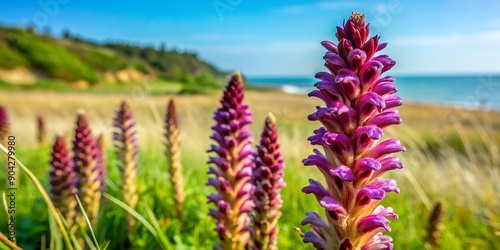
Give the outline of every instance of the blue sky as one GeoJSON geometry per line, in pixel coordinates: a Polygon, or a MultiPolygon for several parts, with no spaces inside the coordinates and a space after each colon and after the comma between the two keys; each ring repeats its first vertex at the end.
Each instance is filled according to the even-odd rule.
{"type": "Polygon", "coordinates": [[[85,37],[100,41],[111,40],[127,41],[157,45],[164,41],[170,47],[195,51],[204,59],[225,70],[240,70],[249,76],[290,75],[311,75],[322,69],[324,49],[320,45],[321,40],[335,40],[335,28],[354,11],[364,13],[374,32],[381,36],[381,40],[390,44],[384,51],[398,62],[392,74],[406,75],[425,74],[474,74],[500,73],[500,0],[473,1],[469,0],[381,0],[360,1],[310,0],[271,1],[259,0],[177,0],[145,1],[110,0],[106,1],[56,0],[22,1],[0,0],[0,23],[6,25],[26,25],[31,22],[41,29],[49,25],[53,33],[58,34],[65,28],[85,37]]]}

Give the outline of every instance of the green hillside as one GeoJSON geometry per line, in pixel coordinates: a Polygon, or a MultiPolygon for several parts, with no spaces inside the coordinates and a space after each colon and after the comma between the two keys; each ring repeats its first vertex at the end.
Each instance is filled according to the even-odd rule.
{"type": "MultiPolygon", "coordinates": [[[[12,28],[0,27],[0,69],[4,72],[19,69],[32,73],[36,76],[32,85],[51,85],[45,83],[54,82],[70,86],[75,83],[84,83],[91,87],[98,88],[108,84],[135,82],[154,82],[158,84],[165,84],[174,83],[182,85],[179,91],[188,92],[198,92],[202,89],[219,88],[225,73],[218,70],[214,66],[200,60],[195,53],[170,50],[162,44],[158,48],[150,46],[143,46],[121,42],[114,42],[98,43],[75,36],[66,31],[61,38],[38,34],[31,30],[12,28]]],[[[0,74],[0,81],[5,85],[9,84],[9,80],[5,80],[0,74]]]]}

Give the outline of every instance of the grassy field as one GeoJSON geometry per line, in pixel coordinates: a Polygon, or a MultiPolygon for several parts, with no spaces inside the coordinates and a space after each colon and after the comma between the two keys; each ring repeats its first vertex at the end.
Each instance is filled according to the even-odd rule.
{"type": "MultiPolygon", "coordinates": [[[[16,137],[16,153],[19,159],[34,172],[47,189],[50,151],[56,132],[66,135],[69,144],[73,134],[76,111],[83,108],[88,115],[95,136],[102,132],[106,137],[108,158],[107,193],[121,200],[118,188],[120,181],[112,144],[112,120],[120,102],[128,99],[135,113],[140,145],[140,159],[138,184],[141,195],[138,212],[148,220],[158,223],[161,230],[175,249],[209,249],[217,239],[214,231],[215,221],[206,214],[212,205],[206,203],[206,196],[215,190],[205,186],[207,178],[207,150],[212,142],[208,139],[213,123],[212,114],[218,105],[220,94],[176,96],[182,132],[182,149],[186,196],[185,213],[187,220],[182,224],[175,219],[169,177],[167,173],[163,142],[163,120],[169,96],[152,96],[145,91],[138,91],[133,94],[88,94],[33,91],[1,91],[0,103],[8,109],[11,119],[12,134],[16,137]],[[46,120],[47,134],[45,147],[39,148],[36,141],[36,115],[43,115],[46,120]],[[155,219],[148,216],[147,209],[153,210],[155,219]]],[[[383,206],[392,206],[401,218],[391,221],[392,235],[397,249],[424,249],[426,227],[430,209],[437,200],[445,203],[444,226],[441,249],[500,249],[500,113],[458,110],[444,107],[406,104],[399,110],[404,124],[389,129],[385,135],[400,138],[408,152],[399,155],[406,168],[388,175],[396,179],[401,190],[400,194],[390,193],[383,202],[383,206]]],[[[304,245],[293,227],[299,227],[304,233],[309,228],[299,225],[308,210],[321,211],[313,196],[303,194],[300,189],[307,184],[308,178],[322,179],[315,169],[303,166],[300,161],[313,151],[306,139],[319,124],[307,121],[306,116],[320,104],[316,99],[277,92],[261,92],[249,91],[246,98],[254,115],[253,129],[255,137],[260,134],[267,112],[273,112],[277,118],[285,164],[285,180],[288,186],[281,190],[284,202],[283,215],[280,220],[279,249],[312,249],[312,245],[304,245]]],[[[22,172],[17,197],[17,234],[19,245],[29,250],[51,245],[51,234],[48,209],[34,185],[22,172]]],[[[103,199],[99,224],[96,230],[97,241],[104,245],[108,240],[110,249],[122,249],[126,234],[123,209],[107,199],[103,199]]],[[[132,240],[136,249],[160,249],[167,245],[141,225],[132,240]]],[[[0,232],[7,233],[5,211],[0,211],[0,232]]],[[[0,175],[0,190],[5,190],[5,175],[0,175]]]]}

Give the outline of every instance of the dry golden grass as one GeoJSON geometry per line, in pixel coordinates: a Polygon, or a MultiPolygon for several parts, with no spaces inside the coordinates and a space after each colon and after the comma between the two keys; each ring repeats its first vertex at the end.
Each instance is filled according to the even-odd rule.
{"type": "MultiPolygon", "coordinates": [[[[101,133],[110,134],[112,130],[111,117],[121,101],[128,100],[137,116],[140,136],[143,140],[150,136],[156,139],[156,132],[162,132],[161,125],[169,96],[150,96],[144,93],[136,93],[128,95],[118,94],[100,94],[43,92],[38,91],[30,92],[8,92],[0,91],[0,102],[7,108],[13,122],[12,131],[16,136],[23,147],[31,147],[35,145],[36,135],[36,115],[41,114],[45,116],[47,124],[47,134],[49,138],[59,132],[70,135],[73,129],[73,123],[77,109],[83,109],[87,112],[89,119],[96,134],[101,133]]],[[[391,129],[404,137],[412,137],[426,135],[438,137],[447,132],[456,131],[456,124],[460,125],[461,132],[465,135],[477,135],[494,139],[500,138],[500,112],[494,112],[459,110],[447,107],[404,104],[400,109],[400,114],[403,119],[403,125],[391,129]]],[[[280,125],[289,127],[289,135],[293,137],[309,135],[318,124],[305,122],[306,116],[313,111],[315,106],[321,104],[317,99],[299,95],[289,95],[276,90],[275,92],[247,92],[246,101],[251,107],[254,117],[254,127],[260,130],[267,113],[272,111],[276,116],[280,125]]],[[[219,93],[211,95],[184,95],[176,97],[182,127],[190,133],[183,136],[194,138],[200,136],[207,137],[210,133],[210,128],[201,125],[212,124],[212,114],[218,105],[219,93]]]]}

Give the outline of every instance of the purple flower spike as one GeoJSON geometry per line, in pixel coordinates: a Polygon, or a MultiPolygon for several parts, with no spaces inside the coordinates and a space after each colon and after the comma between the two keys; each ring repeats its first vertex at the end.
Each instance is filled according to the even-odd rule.
{"type": "Polygon", "coordinates": [[[382,140],[385,128],[402,122],[395,107],[402,105],[401,99],[395,95],[397,89],[392,76],[381,76],[394,66],[395,62],[386,55],[375,55],[386,47],[385,43],[379,44],[379,36],[369,37],[369,25],[365,24],[364,15],[354,12],[347,22],[341,27],[337,27],[337,43],[326,41],[321,42],[327,51],[324,57],[326,68],[330,71],[317,73],[316,78],[320,80],[314,85],[317,89],[308,94],[324,101],[324,106],[317,107],[315,112],[307,117],[312,121],[319,121],[323,126],[315,130],[313,135],[308,138],[309,143],[322,147],[325,153],[315,149],[313,154],[302,161],[305,166],[316,166],[325,178],[325,185],[316,180],[310,179],[308,185],[301,190],[305,193],[314,195],[326,214],[326,219],[313,212],[308,212],[302,224],[311,224],[312,231],[304,233],[303,242],[312,244],[318,249],[365,249],[393,249],[391,237],[382,235],[381,231],[390,231],[389,217],[397,220],[397,216],[390,207],[385,208],[378,205],[389,192],[399,193],[395,180],[378,178],[385,172],[403,167],[399,159],[390,155],[406,150],[397,139],[382,140]]]}
{"type": "Polygon", "coordinates": [[[76,200],[75,195],[77,191],[77,180],[73,162],[65,140],[65,137],[61,135],[57,135],[52,150],[50,163],[52,167],[49,172],[50,182],[50,195],[54,204],[59,210],[67,222],[70,228],[74,233],[76,230],[76,226],[75,221],[78,210],[77,200],[76,200]]]}
{"type": "MultiPolygon", "coordinates": [[[[208,172],[214,176],[208,179],[207,185],[212,186],[216,189],[217,193],[209,196],[207,201],[215,204],[218,208],[210,209],[209,214],[217,220],[216,229],[221,242],[213,246],[214,249],[245,249],[249,242],[250,236],[248,225],[250,221],[249,213],[254,205],[252,194],[254,187],[252,183],[252,173],[254,168],[251,132],[248,125],[252,123],[251,115],[247,105],[243,104],[244,95],[242,78],[239,72],[233,75],[226,88],[221,99],[221,107],[213,114],[216,125],[211,128],[214,132],[211,138],[216,142],[208,152],[213,152],[214,156],[210,157],[208,163],[214,165],[208,172]]],[[[279,170],[270,169],[271,173],[279,170]]]]}
{"type": "MultiPolygon", "coordinates": [[[[78,195],[81,201],[83,209],[84,209],[91,223],[92,227],[95,227],[97,223],[100,204],[100,200],[102,195],[102,175],[103,171],[99,154],[100,154],[99,150],[93,137],[92,136],[89,124],[86,116],[83,111],[79,111],[77,117],[75,133],[75,137],[73,142],[73,146],[75,170],[78,178],[78,182],[77,186],[78,190],[78,195]]],[[[81,215],[78,221],[84,227],[86,227],[85,218],[81,215]]]]}
{"type": "Polygon", "coordinates": [[[253,178],[255,189],[253,196],[253,200],[255,204],[254,213],[252,217],[253,226],[251,231],[253,244],[253,249],[277,249],[278,220],[282,214],[280,211],[283,202],[280,194],[281,188],[285,186],[283,179],[284,175],[283,170],[284,165],[282,156],[281,156],[275,117],[270,113],[265,122],[264,130],[262,132],[260,144],[257,148],[257,153],[255,161],[256,167],[253,174],[253,178]]]}
{"type": "Polygon", "coordinates": [[[7,141],[9,130],[9,116],[7,111],[6,108],[0,105],[0,143],[7,147],[7,141]]]}
{"type": "MultiPolygon", "coordinates": [[[[124,202],[131,208],[135,210],[139,199],[136,182],[137,174],[139,150],[137,139],[137,131],[132,110],[128,102],[124,101],[120,105],[119,109],[115,113],[115,117],[113,121],[114,130],[113,133],[114,144],[116,151],[116,157],[118,161],[117,165],[120,171],[121,183],[120,187],[124,202]]],[[[134,233],[136,222],[134,217],[127,213],[125,219],[127,226],[128,233],[134,233]]]]}

